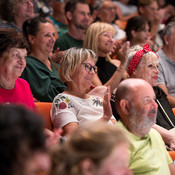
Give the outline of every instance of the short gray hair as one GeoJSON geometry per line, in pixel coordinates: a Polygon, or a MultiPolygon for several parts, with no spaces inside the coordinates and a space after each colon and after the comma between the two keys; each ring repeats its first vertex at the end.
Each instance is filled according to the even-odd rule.
{"type": "Polygon", "coordinates": [[[166,36],[170,37],[172,35],[172,31],[175,26],[175,22],[172,22],[168,23],[165,27],[163,31],[163,41],[165,44],[164,40],[164,36],[166,36]]]}

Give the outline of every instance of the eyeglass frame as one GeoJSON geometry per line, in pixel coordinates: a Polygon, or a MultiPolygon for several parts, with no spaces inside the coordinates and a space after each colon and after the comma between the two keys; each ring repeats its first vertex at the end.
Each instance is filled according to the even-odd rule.
{"type": "Polygon", "coordinates": [[[95,73],[96,74],[98,70],[97,66],[93,66],[89,63],[81,63],[82,66],[83,64],[85,69],[89,74],[92,70],[92,68],[95,73]],[[89,67],[87,67],[88,64],[89,67]]]}

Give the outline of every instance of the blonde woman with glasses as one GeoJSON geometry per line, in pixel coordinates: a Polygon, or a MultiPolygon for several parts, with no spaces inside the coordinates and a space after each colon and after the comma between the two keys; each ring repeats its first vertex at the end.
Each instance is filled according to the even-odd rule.
{"type": "Polygon", "coordinates": [[[67,83],[67,89],[62,93],[58,94],[55,98],[53,102],[51,113],[51,119],[55,128],[63,128],[63,136],[72,133],[79,125],[81,126],[85,125],[89,122],[100,120],[104,121],[111,124],[116,122],[115,118],[112,116],[112,112],[110,106],[110,88],[108,87],[105,92],[104,99],[96,95],[92,95],[93,92],[87,93],[87,92],[91,86],[92,80],[97,72],[97,67],[95,66],[96,60],[96,56],[94,52],[88,49],[70,48],[72,49],[67,50],[62,60],[62,64],[61,64],[59,72],[61,80],[67,83]]]}

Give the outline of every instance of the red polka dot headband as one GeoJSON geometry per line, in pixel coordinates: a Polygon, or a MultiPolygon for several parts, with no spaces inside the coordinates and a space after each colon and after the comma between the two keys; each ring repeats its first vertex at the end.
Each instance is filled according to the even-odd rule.
{"type": "Polygon", "coordinates": [[[158,55],[154,52],[152,51],[148,44],[145,44],[143,47],[143,49],[138,51],[137,53],[136,51],[136,53],[133,57],[128,67],[128,72],[130,76],[132,75],[134,71],[137,67],[142,58],[144,54],[150,52],[150,51],[156,54],[158,58],[158,55]]]}

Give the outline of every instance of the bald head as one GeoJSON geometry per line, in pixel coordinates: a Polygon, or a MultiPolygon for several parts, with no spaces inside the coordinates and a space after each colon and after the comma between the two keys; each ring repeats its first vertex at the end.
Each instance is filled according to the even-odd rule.
{"type": "Polygon", "coordinates": [[[116,94],[115,100],[117,109],[118,110],[120,105],[120,101],[123,99],[129,99],[127,100],[134,98],[135,94],[137,93],[138,89],[141,85],[142,88],[142,86],[147,87],[147,86],[152,89],[151,85],[149,83],[142,79],[136,78],[130,78],[125,80],[120,83],[117,89],[116,94]]]}
{"type": "Polygon", "coordinates": [[[157,104],[155,101],[155,94],[151,85],[146,81],[142,79],[137,79],[131,78],[121,82],[118,87],[116,93],[116,100],[115,98],[116,103],[116,107],[119,114],[121,118],[122,122],[127,129],[134,134],[139,136],[143,136],[148,133],[150,129],[155,122],[157,114],[157,104]]]}

